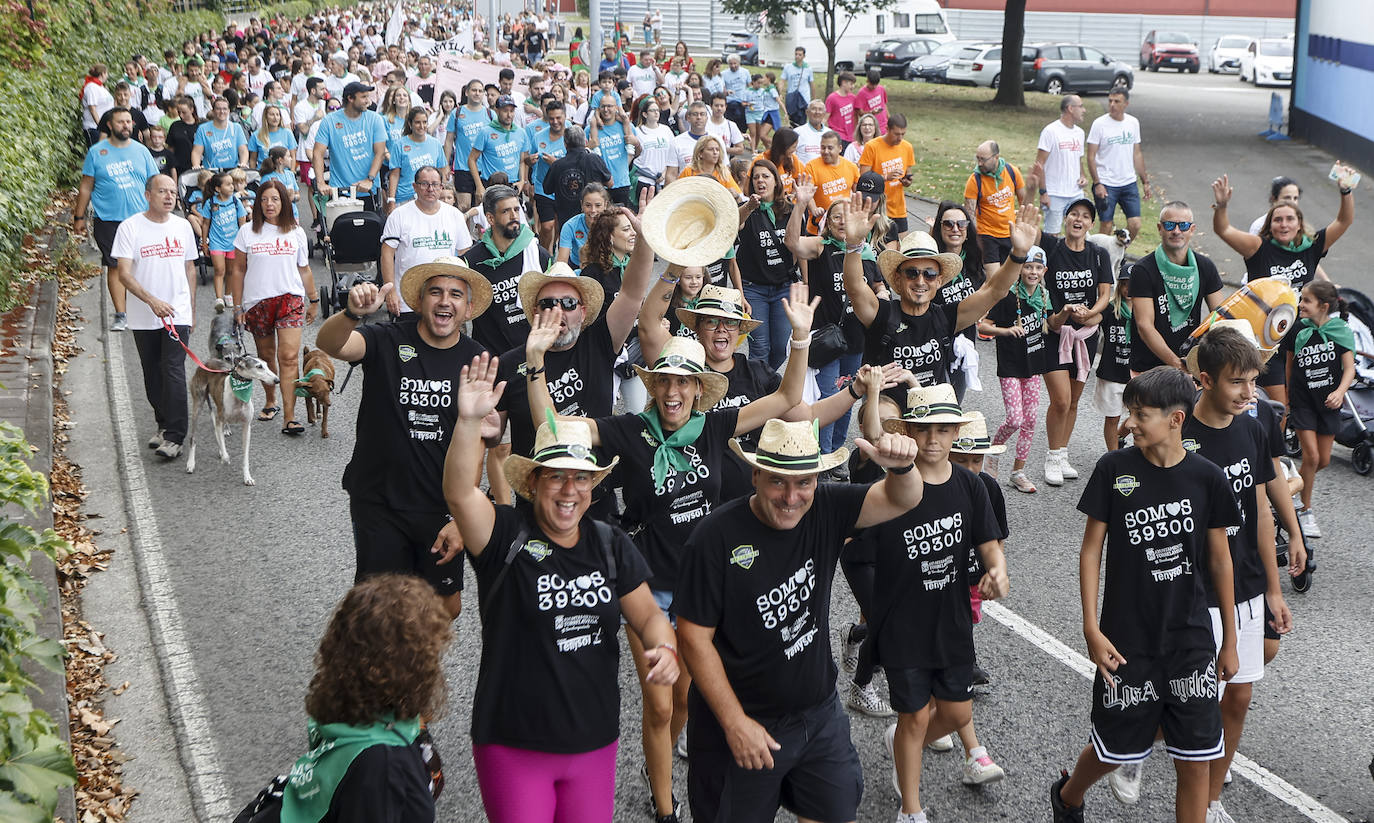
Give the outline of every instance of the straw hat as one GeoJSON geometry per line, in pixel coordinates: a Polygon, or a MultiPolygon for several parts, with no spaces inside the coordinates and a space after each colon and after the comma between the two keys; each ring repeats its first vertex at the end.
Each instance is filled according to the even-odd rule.
{"type": "MultiPolygon", "coordinates": [[[[1259,350],[1263,367],[1278,349],[1266,350],[1259,344],[1252,325],[1248,320],[1238,319],[1220,318],[1213,321],[1207,328],[1202,338],[1220,328],[1228,328],[1234,330],[1259,350]]],[[[1196,377],[1200,377],[1202,373],[1199,363],[1199,351],[1202,337],[1197,342],[1188,352],[1185,358],[1185,362],[1188,372],[1196,377]]]]}
{"type": "Polygon", "coordinates": [[[885,431],[901,434],[908,434],[908,423],[952,423],[965,424],[975,420],[973,416],[963,412],[953,388],[948,382],[927,387],[910,388],[907,395],[906,409],[901,418],[882,421],[885,431]]]}
{"type": "Polygon", "coordinates": [[[942,287],[957,277],[962,270],[963,260],[956,254],[939,251],[935,240],[930,234],[920,231],[913,231],[901,240],[900,250],[885,250],[878,257],[879,268],[890,289],[895,293],[900,293],[897,272],[898,267],[906,261],[924,258],[932,259],[939,263],[941,274],[937,287],[942,287]]]}
{"type": "Polygon", "coordinates": [[[641,237],[662,259],[684,266],[706,266],[724,257],[733,244],[738,233],[739,213],[734,197],[723,185],[711,177],[691,176],[675,180],[654,197],[646,207],[641,219],[641,237]]]}
{"type": "Polygon", "coordinates": [[[788,422],[776,418],[768,420],[763,426],[755,452],[745,452],[736,437],[729,441],[731,450],[752,467],[776,474],[792,476],[811,475],[826,471],[847,461],[849,453],[847,448],[842,447],[828,454],[820,452],[817,420],[788,422]]]}
{"type": "MultiPolygon", "coordinates": [[[[652,375],[663,374],[693,376],[700,381],[701,393],[693,408],[698,411],[709,411],[720,401],[728,389],[728,378],[724,375],[708,369],[705,365],[706,360],[704,348],[698,340],[671,336],[651,368],[647,368],[637,365],[633,367],[647,388],[651,385],[652,375]]],[[[654,399],[651,392],[645,409],[654,407],[654,399]]]]}
{"type": "Polygon", "coordinates": [[[1007,449],[1004,444],[993,445],[989,436],[985,419],[982,413],[978,411],[972,411],[967,414],[972,418],[969,422],[962,425],[950,451],[968,454],[982,454],[991,455],[1002,454],[1007,449]]]}
{"type": "Polygon", "coordinates": [[[536,468],[544,468],[591,472],[594,476],[594,486],[600,483],[618,463],[618,456],[602,466],[593,450],[590,426],[585,420],[570,417],[556,418],[550,413],[546,422],[541,425],[537,433],[532,457],[510,455],[504,466],[504,475],[511,487],[523,498],[532,499],[531,475],[536,468]]]}
{"type": "Polygon", "coordinates": [[[421,303],[423,287],[431,279],[438,276],[459,278],[464,281],[468,288],[467,298],[471,312],[470,319],[476,319],[489,308],[493,299],[491,282],[484,276],[468,267],[461,257],[445,256],[428,263],[419,264],[406,270],[400,279],[400,295],[407,306],[417,311],[421,303]]]}
{"type": "Polygon", "coordinates": [[[685,327],[694,328],[699,317],[717,317],[741,320],[740,330],[742,334],[746,334],[760,326],[762,321],[750,318],[744,308],[742,291],[708,284],[703,287],[696,300],[690,307],[681,307],[676,310],[676,316],[685,327]]]}
{"type": "Polygon", "coordinates": [[[566,262],[554,262],[546,272],[531,271],[523,273],[517,284],[518,295],[527,321],[532,325],[537,308],[538,295],[545,285],[554,282],[566,282],[579,292],[585,307],[585,313],[582,328],[585,329],[593,323],[599,315],[604,303],[604,289],[598,281],[591,277],[579,276],[566,262]]]}

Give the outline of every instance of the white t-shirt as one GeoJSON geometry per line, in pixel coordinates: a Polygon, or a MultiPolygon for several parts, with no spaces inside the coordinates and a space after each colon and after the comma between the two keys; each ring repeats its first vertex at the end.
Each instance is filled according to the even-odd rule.
{"type": "Polygon", "coordinates": [[[297,156],[298,163],[307,164],[312,162],[312,155],[319,127],[323,121],[320,119],[311,124],[306,134],[298,141],[297,156]]]}
{"type": "Polygon", "coordinates": [[[1106,186],[1126,186],[1137,180],[1134,165],[1134,146],[1142,142],[1139,123],[1134,116],[1125,113],[1121,121],[1113,120],[1110,115],[1102,115],[1093,122],[1086,142],[1098,146],[1096,161],[1098,180],[1106,186]]]}
{"type": "Polygon", "coordinates": [[[857,166],[860,162],[865,144],[856,139],[849,144],[845,149],[842,156],[857,166]]]}
{"type": "Polygon", "coordinates": [[[728,119],[724,119],[722,123],[716,123],[708,118],[705,128],[706,133],[718,137],[728,149],[743,142],[744,138],[736,124],[728,119]]]}
{"type": "MultiPolygon", "coordinates": [[[[112,257],[132,260],[132,276],[149,294],[171,304],[176,311],[172,319],[173,325],[190,325],[192,321],[192,298],[185,264],[198,258],[195,235],[188,221],[172,214],[163,223],[155,223],[139,212],[119,224],[112,247],[112,257]]],[[[155,330],[163,328],[162,323],[148,305],[130,293],[127,305],[127,320],[130,328],[136,330],[155,330]]]]}
{"type": "Polygon", "coordinates": [[[635,159],[635,165],[639,168],[655,174],[663,174],[670,158],[674,156],[671,149],[674,138],[672,131],[667,126],[659,125],[647,128],[636,128],[635,133],[641,144],[641,154],[635,159]]]}
{"type": "Polygon", "coordinates": [[[313,77],[318,77],[323,79],[325,75],[321,72],[317,71],[313,71],[309,74],[299,73],[292,77],[290,85],[290,94],[293,100],[298,101],[302,101],[308,97],[306,86],[309,79],[313,77]]]}
{"type": "Polygon", "coordinates": [[[795,129],[798,139],[795,150],[800,165],[804,165],[820,156],[821,138],[828,129],[824,128],[818,129],[812,128],[808,121],[795,129]]]}
{"type": "Polygon", "coordinates": [[[675,167],[680,171],[690,165],[693,152],[698,138],[688,131],[675,136],[670,143],[666,161],[667,165],[675,167]]]}
{"type": "Polygon", "coordinates": [[[307,96],[295,104],[292,110],[293,123],[299,126],[310,122],[317,112],[321,113],[321,118],[325,109],[325,101],[312,102],[307,96]]]}
{"type": "Polygon", "coordinates": [[[82,115],[83,129],[97,129],[99,119],[107,111],[114,106],[114,100],[110,92],[101,84],[93,82],[87,84],[82,94],[82,115]],[[91,110],[93,106],[95,110],[93,118],[91,110]]]}
{"type": "Polygon", "coordinates": [[[198,118],[203,119],[207,116],[210,110],[211,102],[202,85],[198,82],[192,82],[188,80],[182,93],[193,101],[198,118]]]}
{"type": "Polygon", "coordinates": [[[1249,234],[1258,236],[1268,216],[1268,212],[1266,212],[1255,219],[1252,223],[1249,229],[1249,234]]]}
{"type": "Polygon", "coordinates": [[[309,266],[309,248],[305,233],[299,226],[284,234],[275,225],[264,223],[260,232],[254,232],[250,221],[240,227],[234,243],[235,252],[247,255],[242,302],[245,310],[250,309],[261,300],[286,294],[306,296],[299,268],[309,266]]]}
{"type": "Polygon", "coordinates": [[[332,74],[325,76],[324,81],[325,86],[331,98],[342,98],[343,89],[350,83],[355,82],[360,82],[358,77],[351,72],[347,72],[342,78],[332,74]]]}
{"type": "Polygon", "coordinates": [[[1080,196],[1082,191],[1079,181],[1081,175],[1081,161],[1084,151],[1084,131],[1078,126],[1065,126],[1061,120],[1056,120],[1043,127],[1036,149],[1049,152],[1045,164],[1045,187],[1051,196],[1060,197],[1080,196]]]}
{"type": "Polygon", "coordinates": [[[249,90],[254,94],[261,96],[266,84],[274,79],[270,73],[264,68],[255,74],[250,73],[248,76],[249,90]]]}
{"type": "Polygon", "coordinates": [[[630,82],[635,97],[652,93],[657,83],[657,75],[654,69],[643,67],[639,65],[629,67],[625,78],[630,82]]]}
{"type": "MultiPolygon", "coordinates": [[[[394,209],[385,223],[383,242],[395,249],[395,273],[398,287],[404,272],[417,265],[432,262],[441,257],[456,256],[472,246],[473,241],[462,212],[446,203],[440,203],[436,214],[429,215],[420,210],[416,201],[412,200],[394,209]]],[[[401,298],[402,311],[414,310],[401,298]]]]}

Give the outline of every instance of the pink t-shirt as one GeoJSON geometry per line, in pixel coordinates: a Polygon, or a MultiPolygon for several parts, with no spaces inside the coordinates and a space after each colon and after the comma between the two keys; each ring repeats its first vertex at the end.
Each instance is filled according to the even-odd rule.
{"type": "Polygon", "coordinates": [[[873,113],[877,120],[879,136],[887,131],[888,112],[888,101],[886,89],[880,85],[876,87],[866,85],[854,93],[856,117],[865,113],[873,113]]]}
{"type": "Polygon", "coordinates": [[[839,135],[846,142],[852,141],[856,117],[855,105],[857,98],[853,95],[843,95],[837,91],[831,93],[826,100],[826,108],[828,115],[827,126],[839,135]]]}

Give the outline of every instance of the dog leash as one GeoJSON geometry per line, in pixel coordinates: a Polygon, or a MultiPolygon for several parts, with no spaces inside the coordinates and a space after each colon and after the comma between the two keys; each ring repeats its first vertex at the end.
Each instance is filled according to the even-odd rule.
{"type": "Polygon", "coordinates": [[[164,317],[161,320],[163,326],[168,332],[170,337],[180,345],[186,353],[200,369],[208,372],[224,374],[228,374],[230,370],[224,369],[217,369],[207,366],[181,339],[176,331],[174,326],[170,320],[164,317]]]}

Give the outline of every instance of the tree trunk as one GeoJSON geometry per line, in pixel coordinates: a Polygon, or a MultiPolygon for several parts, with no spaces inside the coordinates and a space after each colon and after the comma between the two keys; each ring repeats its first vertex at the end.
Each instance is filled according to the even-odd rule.
{"type": "Polygon", "coordinates": [[[1025,99],[1021,58],[1024,39],[1026,0],[1006,0],[1002,42],[1002,61],[999,84],[993,103],[999,105],[1021,107],[1025,107],[1025,99]]]}

